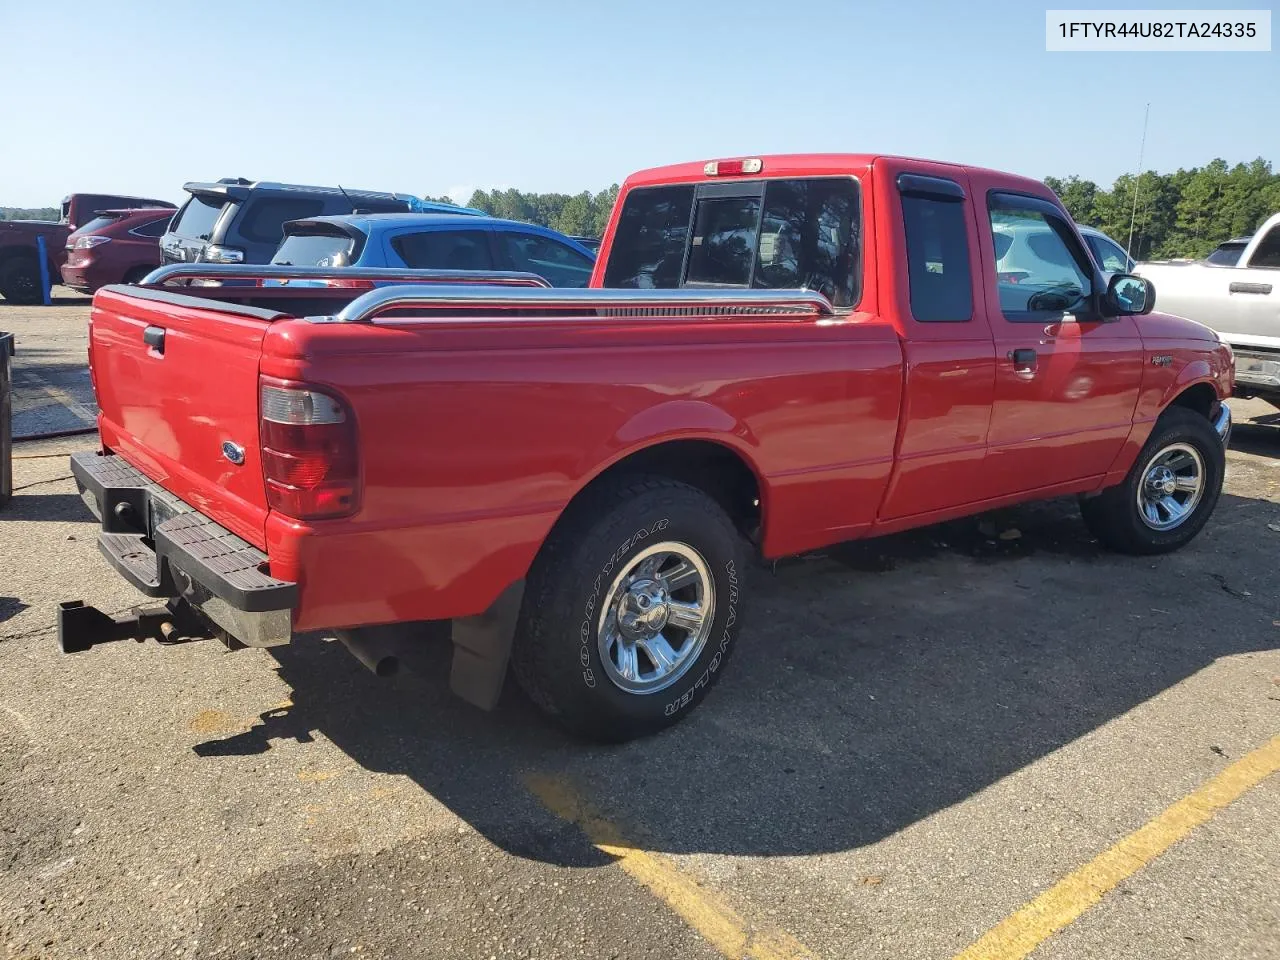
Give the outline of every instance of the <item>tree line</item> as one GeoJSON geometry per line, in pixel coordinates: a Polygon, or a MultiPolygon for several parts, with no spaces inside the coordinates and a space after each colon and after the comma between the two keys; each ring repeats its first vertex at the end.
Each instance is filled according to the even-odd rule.
{"type": "MultiPolygon", "coordinates": [[[[558,193],[528,193],[513,189],[486,191],[477,189],[464,204],[495,217],[538,224],[571,236],[601,237],[619,190],[619,185],[615,184],[597,193],[586,191],[573,195],[558,193]]],[[[427,197],[428,200],[451,203],[456,202],[448,197],[427,197]]]]}
{"type": "Polygon", "coordinates": [[[1233,166],[1218,158],[1206,165],[1164,174],[1148,171],[1135,178],[1131,173],[1117,178],[1110,190],[1077,176],[1045,178],[1044,183],[1053,190],[1076,221],[1102,230],[1123,246],[1130,245],[1130,227],[1132,223],[1131,255],[1136,259],[1201,258],[1226,239],[1252,234],[1269,216],[1280,211],[1280,174],[1274,173],[1270,162],[1260,158],[1233,166]]]}
{"type": "Polygon", "coordinates": [[[60,218],[61,212],[59,207],[26,208],[12,207],[0,207],[0,220],[37,220],[56,221],[60,218]]]}

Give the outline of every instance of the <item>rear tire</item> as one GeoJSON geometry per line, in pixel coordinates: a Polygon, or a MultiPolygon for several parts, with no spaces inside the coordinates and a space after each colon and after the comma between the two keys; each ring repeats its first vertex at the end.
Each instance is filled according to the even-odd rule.
{"type": "Polygon", "coordinates": [[[124,284],[138,285],[149,273],[158,268],[149,266],[142,266],[130,270],[125,276],[123,280],[124,284]]]}
{"type": "Polygon", "coordinates": [[[612,483],[572,506],[540,553],[528,579],[512,660],[516,680],[536,704],[576,734],[603,742],[619,742],[655,733],[688,715],[718,679],[738,636],[746,557],[744,542],[720,504],[699,489],[662,477],[639,477],[612,483]]]}
{"type": "Polygon", "coordinates": [[[1225,449],[1207,418],[1187,408],[1171,407],[1162,414],[1129,473],[1121,484],[1080,502],[1082,516],[1090,531],[1106,546],[1120,552],[1138,555],[1158,554],[1178,549],[1195,537],[1208,521],[1220,496],[1225,472],[1225,449]]]}
{"type": "Polygon", "coordinates": [[[19,305],[29,305],[41,303],[43,298],[41,293],[39,262],[35,257],[24,255],[15,255],[0,263],[0,294],[9,302],[19,305]]]}

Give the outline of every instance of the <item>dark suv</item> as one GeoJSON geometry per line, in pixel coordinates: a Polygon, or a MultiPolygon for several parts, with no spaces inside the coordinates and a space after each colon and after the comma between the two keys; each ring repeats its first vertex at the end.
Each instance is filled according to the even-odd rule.
{"type": "Polygon", "coordinates": [[[390,193],[223,178],[216,183],[190,182],[183,187],[191,196],[174,217],[159,244],[164,264],[191,262],[237,263],[269,263],[283,236],[284,222],[318,216],[358,212],[401,212],[419,209],[423,202],[408,194],[390,193]]]}

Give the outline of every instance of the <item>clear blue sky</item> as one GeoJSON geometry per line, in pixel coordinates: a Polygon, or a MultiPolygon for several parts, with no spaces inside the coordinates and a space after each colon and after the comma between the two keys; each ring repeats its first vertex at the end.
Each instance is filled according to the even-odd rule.
{"type": "Polygon", "coordinates": [[[52,205],[71,190],[101,190],[182,199],[182,181],[232,176],[440,194],[465,202],[474,186],[574,192],[605,187],[635,169],[660,163],[767,152],[882,151],[977,163],[1035,176],[1079,174],[1106,184],[1136,165],[1144,103],[1152,102],[1145,167],[1165,171],[1222,157],[1233,163],[1261,155],[1280,165],[1280,53],[1049,54],[1044,49],[1044,4],[1013,2],[806,0],[645,0],[398,2],[391,0],[212,2],[0,0],[0,205],[52,205]]]}

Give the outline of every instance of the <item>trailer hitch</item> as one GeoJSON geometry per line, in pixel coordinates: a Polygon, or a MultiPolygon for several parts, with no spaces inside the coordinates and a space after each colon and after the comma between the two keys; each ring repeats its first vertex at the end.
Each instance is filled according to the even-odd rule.
{"type": "Polygon", "coordinates": [[[181,609],[166,605],[138,607],[121,614],[109,614],[78,600],[59,603],[57,617],[57,632],[60,649],[65,654],[83,652],[96,645],[129,639],[139,642],[150,639],[167,644],[205,639],[208,635],[207,631],[197,629],[193,634],[184,629],[194,625],[181,609]]]}

